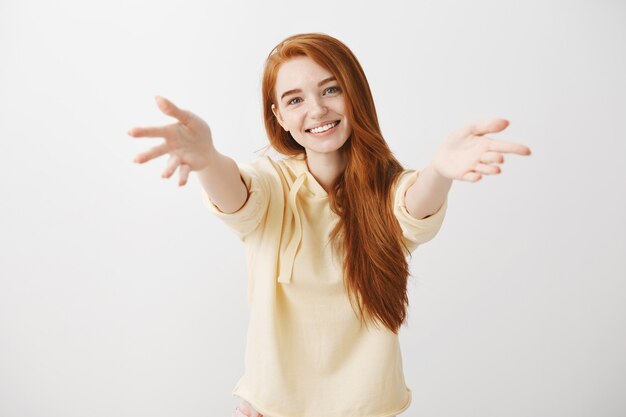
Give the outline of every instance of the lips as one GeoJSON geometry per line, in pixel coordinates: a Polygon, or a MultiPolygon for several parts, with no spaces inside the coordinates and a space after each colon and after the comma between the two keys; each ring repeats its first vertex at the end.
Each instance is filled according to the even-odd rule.
{"type": "MultiPolygon", "coordinates": [[[[316,132],[311,132],[312,129],[314,129],[334,124],[329,130],[330,130],[337,126],[340,122],[340,120],[336,120],[332,121],[329,121],[318,124],[317,125],[307,129],[305,131],[310,133],[314,133],[316,132]]],[[[318,133],[322,133],[324,132],[320,132],[318,133]]]]}

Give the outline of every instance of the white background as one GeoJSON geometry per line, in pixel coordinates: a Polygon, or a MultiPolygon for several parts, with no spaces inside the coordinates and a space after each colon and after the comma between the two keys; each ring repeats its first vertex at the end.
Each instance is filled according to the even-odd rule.
{"type": "Polygon", "coordinates": [[[229,229],[204,209],[195,173],[186,187],[178,188],[177,179],[161,180],[166,157],[141,165],[131,163],[134,156],[162,140],[129,138],[129,127],[170,124],[152,100],[157,93],[202,116],[211,125],[217,149],[240,162],[251,162],[266,142],[261,116],[260,81],[264,59],[275,44],[290,34],[314,31],[333,35],[350,46],[367,72],[384,134],[395,155],[408,167],[420,169],[429,163],[442,139],[455,127],[493,117],[509,118],[511,127],[493,137],[524,143],[534,151],[532,157],[508,156],[500,174],[475,183],[454,183],[450,194],[448,214],[438,237],[413,253],[409,321],[401,332],[406,379],[414,398],[406,416],[555,417],[626,416],[626,240],[625,236],[626,4],[619,0],[565,1],[281,2],[138,1],[110,2],[1,0],[0,15],[0,417],[229,416],[236,403],[230,392],[242,373],[247,317],[244,247],[229,229]]]}

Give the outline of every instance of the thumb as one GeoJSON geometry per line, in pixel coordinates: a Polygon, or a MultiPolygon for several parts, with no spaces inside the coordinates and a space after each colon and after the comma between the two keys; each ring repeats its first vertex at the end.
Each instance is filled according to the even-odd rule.
{"type": "Polygon", "coordinates": [[[483,122],[472,125],[470,129],[470,133],[474,135],[484,135],[488,133],[492,133],[499,132],[505,129],[509,124],[509,120],[498,118],[483,122]]]}
{"type": "Polygon", "coordinates": [[[186,125],[190,118],[190,113],[177,107],[176,105],[169,100],[165,98],[160,96],[156,96],[155,100],[160,110],[167,115],[178,119],[182,123],[186,125]]]}

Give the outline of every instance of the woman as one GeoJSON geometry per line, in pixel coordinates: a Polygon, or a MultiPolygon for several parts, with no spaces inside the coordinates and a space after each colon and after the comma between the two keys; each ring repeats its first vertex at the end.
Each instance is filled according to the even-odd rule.
{"type": "Polygon", "coordinates": [[[236,232],[246,246],[249,273],[248,290],[250,314],[246,353],[246,371],[232,392],[244,400],[233,415],[285,417],[393,417],[410,407],[411,393],[404,381],[398,331],[406,318],[407,304],[408,255],[419,245],[433,238],[442,224],[447,205],[447,195],[453,180],[477,182],[484,175],[499,174],[504,153],[531,154],[527,147],[485,137],[508,127],[507,120],[498,119],[457,130],[444,141],[431,164],[419,172],[404,169],[392,154],[381,133],[370,89],[362,68],[350,50],[338,40],[324,34],[301,34],[284,39],[268,56],[263,77],[263,106],[265,126],[271,146],[286,157],[276,161],[263,156],[252,164],[238,164],[215,149],[208,125],[192,112],[181,110],[168,100],[157,97],[158,108],[179,122],[163,127],[135,128],[128,131],[132,137],[164,137],[165,143],[137,156],[136,162],[143,163],[168,153],[170,158],[162,177],[170,178],[178,168],[181,186],[185,184],[192,170],[200,177],[206,206],[236,232]]]}

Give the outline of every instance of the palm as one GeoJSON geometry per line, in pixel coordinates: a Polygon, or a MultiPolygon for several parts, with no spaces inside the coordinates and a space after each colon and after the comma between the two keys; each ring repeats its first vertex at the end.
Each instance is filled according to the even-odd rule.
{"type": "Polygon", "coordinates": [[[514,153],[522,155],[530,155],[530,149],[523,145],[490,138],[483,136],[487,133],[494,133],[504,130],[509,124],[505,119],[496,119],[483,124],[470,126],[457,130],[446,138],[439,149],[434,161],[435,168],[440,175],[450,179],[474,182],[480,180],[483,176],[501,173],[500,167],[492,164],[504,162],[503,153],[514,153]]]}
{"type": "Polygon", "coordinates": [[[207,162],[206,157],[209,153],[212,144],[210,140],[211,136],[210,128],[204,120],[194,115],[184,124],[180,122],[172,125],[172,135],[164,138],[167,151],[170,155],[177,156],[181,162],[189,166],[192,171],[203,169],[207,162]]]}
{"type": "Polygon", "coordinates": [[[179,185],[186,184],[190,171],[200,171],[209,165],[212,152],[214,148],[210,129],[207,123],[199,117],[189,111],[181,110],[168,100],[157,96],[157,104],[164,113],[177,119],[176,123],[160,127],[133,128],[127,133],[133,137],[162,137],[166,142],[136,156],[135,162],[144,163],[169,153],[170,157],[162,177],[169,179],[178,168],[180,177],[179,185]]]}

